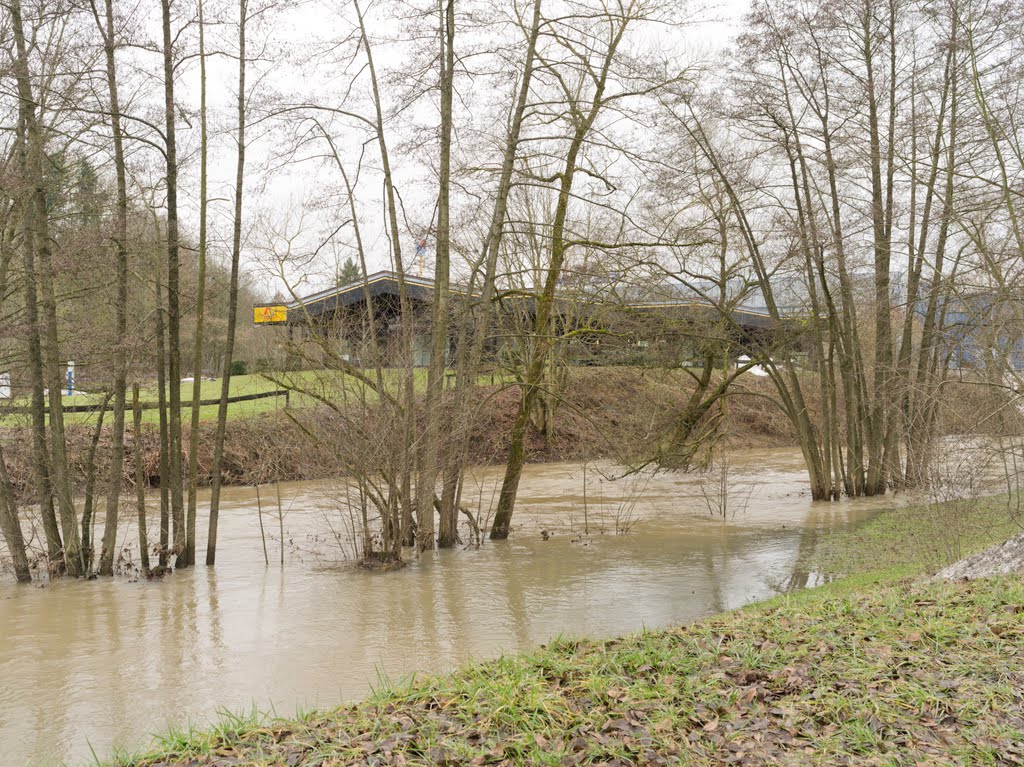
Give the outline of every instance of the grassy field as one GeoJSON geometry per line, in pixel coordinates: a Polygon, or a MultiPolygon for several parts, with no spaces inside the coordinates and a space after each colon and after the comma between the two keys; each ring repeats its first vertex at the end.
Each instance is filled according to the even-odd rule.
{"type": "MultiPolygon", "coordinates": [[[[289,721],[252,716],[228,717],[206,731],[172,732],[148,754],[121,757],[112,763],[124,767],[254,765],[314,766],[415,764],[520,765],[734,764],[841,765],[1024,765],[1024,582],[1017,576],[959,584],[921,580],[931,558],[908,545],[934,528],[921,509],[905,509],[882,515],[859,530],[837,535],[814,555],[814,567],[848,576],[821,588],[791,594],[679,628],[647,632],[608,641],[560,639],[534,653],[473,664],[453,674],[383,689],[362,703],[289,721]]],[[[979,534],[959,538],[965,554],[999,535],[990,522],[1006,519],[1005,509],[990,501],[977,512],[979,534]]]]}
{"type": "MultiPolygon", "coordinates": [[[[336,402],[358,402],[363,395],[370,404],[378,400],[378,395],[355,378],[335,371],[311,370],[295,372],[233,376],[230,382],[230,398],[292,388],[289,406],[301,407],[314,404],[320,395],[336,402]],[[311,396],[300,392],[311,392],[311,396]]],[[[229,418],[251,417],[285,408],[285,396],[279,396],[233,403],[229,404],[229,418]]],[[[221,392],[221,379],[200,381],[200,395],[203,400],[217,399],[221,392]]],[[[65,395],[62,399],[65,405],[96,405],[102,401],[102,396],[94,394],[78,394],[71,397],[65,395]]],[[[28,414],[3,413],[0,408],[0,426],[26,426],[30,423],[28,414]]],[[[194,383],[183,380],[181,388],[184,418],[188,420],[194,383]]],[[[93,413],[66,413],[66,423],[94,424],[97,416],[93,413]]],[[[157,388],[153,386],[140,389],[140,397],[143,403],[153,405],[157,402],[157,388]]],[[[387,389],[393,391],[399,382],[398,372],[389,370],[384,372],[384,384],[387,389]]],[[[217,404],[200,407],[200,420],[215,420],[218,410],[217,404]]],[[[426,370],[417,369],[414,379],[417,391],[424,391],[426,384],[426,370]]],[[[157,409],[143,410],[143,420],[147,423],[156,423],[159,417],[157,409]]],[[[17,407],[28,406],[28,399],[20,399],[10,403],[17,407]]],[[[490,383],[490,376],[481,377],[481,384],[490,383]]]]}
{"type": "MultiPolygon", "coordinates": [[[[270,391],[281,388],[260,375],[233,376],[230,383],[230,397],[270,391]]],[[[284,398],[268,398],[233,404],[229,406],[230,417],[247,417],[284,407],[284,398]]],[[[65,405],[98,405],[103,399],[99,394],[80,393],[70,397],[63,395],[62,400],[65,405]]],[[[221,388],[221,379],[200,382],[201,398],[212,399],[219,397],[221,388]]],[[[0,424],[7,426],[29,425],[29,414],[8,414],[0,416],[0,424]]],[[[96,419],[95,413],[65,413],[66,423],[93,424],[96,419]]],[[[140,389],[140,399],[145,404],[154,406],[157,401],[157,388],[153,386],[140,389]]],[[[183,382],[181,388],[183,405],[191,401],[193,382],[183,382]]],[[[216,419],[217,405],[200,408],[200,417],[204,420],[216,419]]],[[[147,423],[155,423],[159,418],[156,408],[143,410],[143,420],[147,423]]],[[[12,404],[16,406],[25,406],[29,404],[27,400],[16,400],[12,404]]],[[[292,374],[302,376],[310,374],[292,374]]],[[[189,417],[185,410],[185,419],[189,417]]]]}

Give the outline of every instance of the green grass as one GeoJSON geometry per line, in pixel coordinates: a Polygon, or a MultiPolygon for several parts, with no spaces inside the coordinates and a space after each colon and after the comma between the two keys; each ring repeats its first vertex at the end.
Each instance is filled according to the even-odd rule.
{"type": "Polygon", "coordinates": [[[820,588],[785,595],[683,627],[646,632],[607,641],[561,639],[530,654],[471,664],[450,675],[382,687],[363,703],[286,720],[256,715],[229,718],[201,732],[172,732],[148,753],[116,758],[117,767],[248,765],[336,766],[377,764],[560,765],[636,764],[979,765],[1024,764],[1024,583],[1018,576],[952,584],[911,578],[933,569],[935,552],[946,543],[921,546],[922,537],[968,514],[957,539],[965,553],[1010,530],[1005,501],[988,500],[972,506],[901,509],[879,516],[858,530],[836,534],[812,556],[818,567],[848,576],[820,588]]]}
{"type": "MultiPolygon", "coordinates": [[[[233,397],[275,390],[280,387],[260,375],[232,376],[229,396],[233,397]]],[[[284,407],[284,398],[268,398],[229,404],[229,417],[236,418],[253,416],[284,407]]],[[[102,396],[90,393],[61,398],[65,405],[100,404],[102,396]]],[[[221,380],[202,381],[200,391],[202,399],[213,399],[220,396],[221,380]]],[[[96,419],[96,413],[65,413],[65,423],[93,425],[96,419]]],[[[0,424],[7,426],[27,426],[30,420],[29,414],[6,414],[0,417],[0,424]]],[[[157,400],[157,388],[153,386],[140,388],[140,399],[145,404],[154,404],[157,400]]],[[[181,386],[181,394],[183,405],[190,402],[192,397],[193,383],[184,381],[181,386]]],[[[200,407],[200,418],[204,420],[216,419],[217,405],[200,407]]],[[[143,422],[156,423],[160,417],[156,408],[143,410],[143,422]]],[[[312,378],[312,373],[291,374],[298,377],[296,383],[307,384],[306,378],[312,378]]],[[[28,400],[16,400],[12,404],[19,406],[29,405],[28,400]]],[[[189,408],[183,411],[185,420],[191,416],[189,408]]],[[[107,418],[111,417],[108,410],[107,418]]]]}
{"type": "Polygon", "coordinates": [[[1015,496],[996,496],[911,506],[884,512],[865,524],[832,533],[820,543],[803,567],[832,578],[875,573],[889,578],[929,573],[1000,542],[1024,530],[1024,511],[1016,505],[1022,500],[1015,496]]]}
{"type": "MultiPolygon", "coordinates": [[[[229,398],[277,390],[292,389],[289,406],[304,407],[315,404],[320,396],[337,403],[365,401],[371,403],[379,402],[379,394],[355,377],[331,370],[310,370],[294,372],[243,375],[231,377],[229,398]]],[[[233,403],[229,404],[228,418],[249,418],[285,408],[285,398],[281,396],[233,403]]],[[[200,381],[200,398],[206,400],[219,398],[221,391],[221,379],[200,381]]],[[[102,396],[94,394],[79,394],[72,397],[65,396],[61,399],[67,405],[100,404],[102,396]]],[[[0,414],[0,426],[27,426],[30,422],[29,414],[0,414]]],[[[384,389],[394,393],[402,380],[400,370],[384,370],[383,375],[384,389]]],[[[183,382],[181,386],[184,420],[190,419],[193,382],[183,382]]],[[[95,423],[95,413],[65,413],[65,423],[90,425],[95,423]]],[[[157,388],[153,386],[140,389],[140,398],[143,403],[152,404],[157,401],[157,388]]],[[[423,392],[426,386],[426,369],[418,369],[413,372],[416,391],[423,392]]],[[[217,418],[218,405],[207,405],[200,408],[200,420],[213,420],[217,418]]],[[[143,411],[143,422],[156,423],[160,417],[156,408],[143,411]]],[[[28,399],[19,399],[10,403],[16,406],[28,406],[28,399]]],[[[480,377],[480,385],[491,383],[490,375],[480,377]]],[[[496,383],[502,380],[499,376],[494,379],[496,383]]]]}
{"type": "Polygon", "coordinates": [[[966,583],[890,582],[865,590],[855,584],[836,585],[781,598],[684,627],[605,641],[560,640],[532,654],[471,665],[454,674],[382,690],[362,703],[289,721],[250,716],[230,718],[203,732],[173,732],[150,753],[117,758],[116,765],[207,765],[504,764],[559,765],[582,764],[764,764],[774,760],[787,764],[1005,764],[1024,757],[1024,586],[1018,577],[966,583]]]}

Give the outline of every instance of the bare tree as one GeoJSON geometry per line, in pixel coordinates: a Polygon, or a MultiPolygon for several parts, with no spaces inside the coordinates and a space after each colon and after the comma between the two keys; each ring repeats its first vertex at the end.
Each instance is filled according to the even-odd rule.
{"type": "Polygon", "coordinates": [[[165,183],[166,187],[167,299],[168,425],[168,476],[174,552],[179,556],[184,551],[186,538],[182,485],[181,376],[181,353],[180,252],[178,206],[177,108],[174,91],[175,79],[175,39],[172,35],[172,12],[170,0],[161,0],[164,103],[164,151],[166,163],[165,183]]]}
{"type": "MultiPolygon", "coordinates": [[[[455,4],[453,0],[440,0],[440,87],[441,113],[440,164],[437,207],[437,241],[434,276],[433,305],[425,412],[426,423],[419,453],[419,474],[417,482],[417,530],[418,546],[421,551],[434,548],[434,501],[439,465],[439,437],[441,413],[440,406],[448,351],[449,329],[449,288],[451,264],[451,159],[453,124],[453,103],[455,67],[455,4]]],[[[456,530],[449,522],[440,532],[439,545],[446,548],[454,546],[456,530]]],[[[447,515],[446,522],[455,515],[447,515]]]]}
{"type": "MultiPolygon", "coordinates": [[[[533,408],[542,391],[543,378],[555,335],[557,288],[568,253],[574,243],[568,225],[570,204],[574,199],[574,188],[586,147],[599,116],[638,92],[624,86],[608,89],[620,61],[619,48],[630,25],[649,14],[645,4],[630,1],[596,12],[580,7],[578,14],[559,18],[557,22],[545,26],[550,45],[537,54],[541,69],[551,72],[568,129],[561,166],[546,177],[537,175],[534,181],[556,184],[555,211],[549,236],[550,257],[537,285],[531,291],[534,304],[530,346],[525,362],[520,401],[509,439],[509,455],[498,503],[490,533],[491,539],[507,539],[522,470],[526,460],[526,437],[533,408]]],[[[641,80],[643,92],[655,92],[665,82],[641,80]]],[[[590,173],[589,167],[583,165],[583,173],[590,173]]]]}
{"type": "Polygon", "coordinates": [[[221,393],[216,427],[206,560],[207,566],[213,566],[216,560],[220,494],[225,432],[227,423],[232,361],[237,321],[239,267],[241,254],[242,219],[244,188],[246,137],[246,31],[248,20],[248,0],[240,0],[238,31],[237,152],[234,204],[228,319],[221,393]]]}
{"type": "MultiPolygon", "coordinates": [[[[534,0],[530,24],[524,26],[526,46],[517,94],[511,108],[501,167],[489,226],[481,248],[481,262],[475,272],[465,296],[464,316],[473,320],[460,324],[465,330],[460,334],[456,348],[460,351],[456,401],[461,412],[465,412],[471,390],[476,386],[487,340],[493,324],[498,262],[506,226],[508,206],[533,77],[542,16],[542,0],[534,0]]],[[[471,419],[464,417],[456,421],[445,472],[441,503],[440,524],[445,542],[453,540],[458,516],[463,473],[468,456],[471,419]]]]}
{"type": "Polygon", "coordinates": [[[186,548],[182,564],[188,566],[195,565],[197,498],[200,407],[203,373],[203,348],[205,313],[208,234],[208,154],[209,150],[205,32],[204,0],[198,0],[198,32],[200,75],[200,171],[199,194],[198,279],[196,302],[196,323],[192,372],[193,383],[191,410],[186,536],[186,548]]]}
{"type": "Polygon", "coordinates": [[[922,300],[940,307],[957,263],[946,260],[949,226],[935,226],[935,202],[952,211],[954,187],[937,183],[952,178],[959,149],[956,130],[957,80],[953,31],[943,14],[920,15],[913,6],[893,0],[839,4],[757,4],[740,41],[746,54],[735,63],[724,86],[731,97],[716,104],[682,91],[672,108],[698,152],[697,173],[715,175],[726,192],[750,279],[776,328],[794,327],[794,315],[804,318],[802,335],[765,364],[784,409],[799,435],[816,499],[884,493],[889,486],[920,480],[901,466],[900,453],[929,443],[935,421],[915,415],[914,392],[922,392],[920,403],[931,401],[944,366],[934,352],[937,313],[927,312],[921,331],[915,323],[922,300]],[[908,232],[908,272],[897,272],[894,260],[898,232],[908,232]],[[933,37],[918,50],[911,28],[926,25],[933,37]],[[909,173],[900,157],[908,146],[913,163],[909,173]],[[902,310],[901,328],[892,318],[902,310]],[[814,411],[809,404],[812,391],[817,401],[814,411]],[[799,307],[787,295],[799,294],[799,307]]]}
{"type": "MultiPolygon", "coordinates": [[[[29,351],[33,374],[37,437],[37,461],[44,461],[46,437],[39,432],[44,410],[42,391],[48,387],[49,427],[49,453],[48,488],[56,497],[63,543],[64,564],[69,575],[76,576],[84,573],[84,562],[72,492],[64,427],[56,299],[46,198],[46,188],[43,161],[46,139],[37,114],[38,101],[33,89],[21,0],[12,0],[9,7],[16,52],[14,71],[17,82],[21,139],[19,150],[25,197],[22,205],[27,315],[33,328],[29,351]]],[[[44,514],[50,501],[44,501],[44,514]]],[[[42,480],[42,471],[37,469],[37,474],[42,480]]]]}
{"type": "Polygon", "coordinates": [[[115,370],[113,392],[113,423],[110,471],[107,492],[103,544],[99,567],[101,575],[112,575],[117,531],[119,498],[124,479],[124,441],[127,364],[128,270],[127,233],[128,205],[126,172],[117,71],[113,0],[105,0],[105,19],[101,20],[95,1],[91,0],[93,16],[102,38],[106,63],[106,75],[109,99],[109,117],[113,143],[117,198],[112,237],[116,258],[116,290],[115,299],[116,329],[115,370]]]}

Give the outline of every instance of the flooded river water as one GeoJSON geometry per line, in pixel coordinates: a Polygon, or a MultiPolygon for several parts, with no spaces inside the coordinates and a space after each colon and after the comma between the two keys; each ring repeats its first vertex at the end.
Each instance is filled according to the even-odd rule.
{"type": "MultiPolygon", "coordinates": [[[[689,621],[808,583],[796,564],[822,534],[860,522],[896,502],[891,498],[812,505],[800,456],[794,449],[735,453],[727,481],[697,482],[692,476],[672,474],[612,481],[590,468],[564,464],[528,466],[522,484],[512,540],[426,556],[397,573],[371,573],[341,562],[332,529],[346,541],[335,484],[283,484],[285,562],[279,563],[280,542],[275,535],[266,542],[271,565],[265,565],[253,488],[227,488],[222,509],[218,565],[178,572],[156,583],[119,578],[87,582],[61,581],[44,588],[0,584],[0,765],[85,763],[92,751],[107,757],[115,747],[139,748],[170,724],[202,726],[223,709],[274,711],[281,715],[359,698],[381,678],[400,679],[414,673],[443,672],[468,660],[534,647],[560,634],[606,636],[689,621]],[[707,499],[728,488],[732,508],[727,521],[709,515],[707,499]]],[[[473,503],[489,503],[499,471],[480,470],[473,503]]],[[[268,535],[278,530],[276,493],[263,487],[264,524],[268,535]]]]}

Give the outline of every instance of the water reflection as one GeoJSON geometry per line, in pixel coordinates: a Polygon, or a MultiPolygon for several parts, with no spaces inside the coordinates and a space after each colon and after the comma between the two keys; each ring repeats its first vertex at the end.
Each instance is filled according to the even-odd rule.
{"type": "MultiPolygon", "coordinates": [[[[728,524],[701,512],[691,477],[661,474],[645,482],[634,511],[639,521],[628,536],[595,533],[602,526],[613,530],[613,513],[630,493],[628,486],[602,481],[603,506],[595,504],[595,490],[589,487],[586,502],[593,535],[581,538],[583,494],[579,466],[530,466],[522,484],[519,528],[511,541],[474,550],[438,552],[397,573],[377,574],[331,564],[331,549],[289,549],[285,567],[264,564],[254,493],[245,487],[226,490],[217,568],[178,572],[162,582],[59,582],[45,589],[0,585],[0,748],[5,766],[88,759],[90,744],[103,756],[116,745],[135,748],[171,723],[206,723],[221,709],[273,708],[284,716],[299,707],[328,706],[364,695],[379,674],[398,679],[415,672],[441,672],[469,659],[533,647],[558,634],[605,636],[688,621],[807,583],[811,574],[794,572],[797,561],[828,531],[854,524],[894,502],[890,499],[811,505],[798,452],[783,450],[738,455],[734,469],[759,483],[744,513],[728,524]],[[555,531],[549,541],[541,540],[540,530],[555,531]]],[[[324,515],[337,514],[333,489],[323,484],[285,485],[286,537],[300,543],[325,532],[324,515]]],[[[485,469],[477,476],[479,497],[490,497],[499,472],[485,469]]]]}

